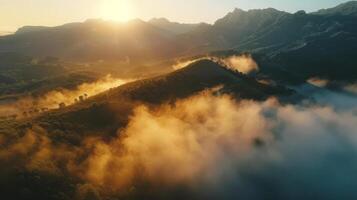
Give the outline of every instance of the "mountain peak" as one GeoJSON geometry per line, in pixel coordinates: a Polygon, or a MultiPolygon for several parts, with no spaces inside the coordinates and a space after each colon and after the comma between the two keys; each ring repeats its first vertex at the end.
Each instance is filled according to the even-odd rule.
{"type": "Polygon", "coordinates": [[[232,13],[238,13],[247,12],[244,10],[239,8],[235,8],[232,13]]]}
{"type": "Polygon", "coordinates": [[[295,11],[294,15],[306,15],[307,14],[306,11],[302,10],[300,10],[296,12],[295,11]]]}
{"type": "Polygon", "coordinates": [[[148,21],[150,23],[170,23],[170,21],[166,18],[153,18],[148,21]]]}
{"type": "Polygon", "coordinates": [[[282,15],[286,14],[286,12],[280,11],[272,8],[260,9],[254,9],[246,11],[243,10],[238,8],[236,8],[231,12],[230,12],[225,16],[223,18],[219,19],[215,22],[215,25],[227,27],[230,27],[230,29],[243,29],[244,26],[249,26],[253,24],[253,26],[259,26],[263,24],[268,21],[274,21],[274,20],[282,15]]]}
{"type": "Polygon", "coordinates": [[[357,1],[350,1],[343,3],[335,7],[352,7],[350,6],[356,7],[357,5],[357,1]]]}
{"type": "Polygon", "coordinates": [[[148,21],[148,23],[149,23],[164,30],[168,31],[175,34],[181,34],[189,32],[193,30],[199,26],[201,24],[194,24],[184,23],[172,22],[169,20],[165,18],[154,18],[148,21]]]}
{"type": "Polygon", "coordinates": [[[217,63],[209,59],[202,59],[190,64],[181,70],[184,71],[189,71],[194,72],[203,76],[215,75],[220,74],[220,73],[225,71],[223,67],[217,63]]]}
{"type": "Polygon", "coordinates": [[[257,12],[266,13],[270,12],[268,13],[282,13],[285,11],[281,11],[274,8],[268,7],[270,8],[254,9],[244,10],[240,8],[236,8],[231,12],[230,13],[238,14],[243,13],[252,13],[257,12]]]}
{"type": "Polygon", "coordinates": [[[350,2],[343,3],[332,8],[326,9],[322,9],[316,12],[315,12],[311,14],[320,15],[329,15],[327,16],[334,15],[352,16],[357,16],[357,1],[348,1],[350,2]]]}
{"type": "Polygon", "coordinates": [[[106,22],[102,19],[98,18],[91,18],[86,20],[85,19],[84,23],[101,23],[106,22]]]}
{"type": "Polygon", "coordinates": [[[20,34],[34,32],[43,30],[49,27],[41,26],[22,26],[24,27],[20,27],[15,33],[16,34],[20,34]]]}
{"type": "Polygon", "coordinates": [[[141,19],[137,18],[130,20],[126,23],[129,24],[146,24],[146,22],[141,19]]]}

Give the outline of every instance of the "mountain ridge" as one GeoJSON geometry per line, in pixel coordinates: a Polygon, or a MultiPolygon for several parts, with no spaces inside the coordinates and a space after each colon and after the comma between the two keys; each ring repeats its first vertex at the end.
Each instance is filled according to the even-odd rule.
{"type": "MultiPolygon", "coordinates": [[[[356,50],[354,42],[357,37],[357,17],[349,12],[345,15],[337,13],[326,15],[310,13],[299,11],[293,14],[271,8],[263,9],[255,9],[246,11],[237,8],[212,24],[182,24],[163,19],[154,19],[148,22],[137,19],[124,23],[114,23],[102,20],[88,20],[82,23],[73,23],[60,26],[47,28],[41,27],[25,27],[19,30],[16,34],[0,37],[0,52],[9,52],[13,51],[32,56],[52,56],[70,60],[91,61],[109,60],[130,61],[130,65],[152,64],[187,56],[198,55],[203,55],[213,51],[230,50],[263,54],[279,65],[286,65],[286,69],[290,64],[286,64],[285,57],[289,54],[294,55],[299,49],[311,53],[303,55],[316,55],[300,57],[313,65],[318,64],[320,69],[322,64],[338,63],[342,69],[349,70],[345,72],[353,75],[354,71],[351,65],[355,64],[353,57],[348,57],[346,64],[341,60],[324,63],[315,61],[314,58],[320,56],[321,60],[328,60],[335,54],[330,44],[339,49],[347,48],[352,51],[356,50]],[[326,51],[323,55],[319,49],[323,49],[326,51]],[[340,38],[341,34],[347,37],[340,38]]],[[[347,7],[354,10],[357,1],[352,1],[330,9],[335,10],[343,10],[347,7]]],[[[332,69],[332,65],[326,68],[332,69]]],[[[304,73],[310,70],[304,69],[304,73]]],[[[318,74],[306,74],[310,75],[320,75],[318,74]]]]}
{"type": "Polygon", "coordinates": [[[313,12],[310,14],[321,15],[329,16],[334,15],[340,15],[344,16],[349,15],[357,16],[357,1],[348,1],[348,2],[340,4],[332,8],[322,9],[319,10],[315,12],[313,12]]]}
{"type": "Polygon", "coordinates": [[[193,31],[194,29],[203,24],[206,24],[204,23],[186,23],[172,22],[165,18],[153,18],[147,22],[149,23],[160,28],[174,33],[175,34],[182,34],[193,31]]]}
{"type": "MultiPolygon", "coordinates": [[[[125,127],[135,107],[142,105],[153,106],[165,104],[170,104],[178,100],[187,98],[198,94],[203,91],[210,90],[219,87],[215,90],[216,95],[229,94],[233,97],[240,99],[264,100],[272,96],[289,96],[294,94],[294,91],[278,86],[272,86],[260,83],[254,79],[240,73],[232,71],[213,61],[205,59],[203,59],[190,64],[183,68],[170,73],[154,77],[131,82],[89,98],[82,102],[63,108],[51,111],[31,120],[34,122],[42,124],[48,121],[67,121],[61,128],[70,131],[76,131],[80,133],[85,126],[84,132],[89,132],[86,128],[109,132],[114,136],[119,127],[125,127]],[[101,116],[99,121],[98,116],[101,116]]],[[[52,127],[49,129],[56,129],[56,127],[52,127]]]]}

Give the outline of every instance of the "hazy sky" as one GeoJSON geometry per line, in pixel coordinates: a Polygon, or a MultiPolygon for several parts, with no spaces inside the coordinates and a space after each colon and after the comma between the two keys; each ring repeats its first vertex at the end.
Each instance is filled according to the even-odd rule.
{"type": "Polygon", "coordinates": [[[52,26],[77,21],[83,21],[89,18],[99,18],[123,21],[133,18],[140,18],[146,20],[155,17],[165,17],[173,21],[186,22],[213,22],[227,13],[237,7],[244,9],[261,8],[273,7],[282,10],[293,12],[299,10],[314,11],[323,8],[332,7],[347,0],[0,0],[0,32],[9,31],[13,31],[24,25],[45,25],[52,26]]]}

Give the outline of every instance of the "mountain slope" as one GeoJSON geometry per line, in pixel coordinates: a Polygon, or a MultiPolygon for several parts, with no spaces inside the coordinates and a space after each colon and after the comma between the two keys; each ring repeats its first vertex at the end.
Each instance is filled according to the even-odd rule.
{"type": "Polygon", "coordinates": [[[85,60],[120,59],[124,60],[128,58],[133,62],[143,60],[151,60],[163,58],[170,56],[176,48],[168,48],[175,46],[175,41],[171,40],[172,34],[164,30],[158,28],[150,24],[140,20],[133,20],[125,24],[121,24],[99,20],[89,20],[83,23],[74,23],[56,27],[25,27],[21,29],[16,33],[12,35],[0,37],[0,52],[17,52],[32,56],[53,56],[75,60],[85,60]],[[161,49],[165,49],[165,51],[158,51],[161,49]]]}
{"type": "Polygon", "coordinates": [[[214,25],[215,29],[219,30],[222,35],[229,44],[238,44],[244,40],[252,34],[264,28],[273,24],[278,20],[288,14],[288,13],[269,8],[270,9],[254,10],[244,11],[240,9],[236,9],[221,19],[217,20],[214,25]]]}
{"type": "Polygon", "coordinates": [[[297,48],[292,48],[279,53],[271,58],[273,62],[277,63],[285,69],[298,74],[306,80],[313,77],[318,77],[331,80],[346,81],[353,81],[357,80],[357,61],[355,58],[357,55],[357,37],[353,34],[345,32],[338,32],[328,37],[324,37],[314,40],[305,42],[304,44],[297,48]]]}
{"type": "Polygon", "coordinates": [[[217,21],[212,25],[205,24],[198,27],[191,32],[181,35],[178,39],[181,44],[185,44],[188,53],[204,53],[208,51],[220,50],[234,47],[250,37],[250,35],[267,26],[273,23],[281,17],[289,13],[287,13],[270,8],[270,9],[255,10],[245,11],[240,9],[236,9],[217,21]]]}
{"type": "Polygon", "coordinates": [[[308,14],[303,11],[300,11],[294,14],[285,14],[278,18],[272,23],[261,27],[248,36],[244,36],[239,43],[235,43],[234,49],[264,52],[268,52],[272,55],[272,52],[283,51],[287,49],[297,48],[307,42],[322,39],[320,38],[332,37],[336,34],[342,32],[347,32],[356,36],[357,33],[355,16],[347,16],[343,17],[339,16],[330,16],[328,17],[308,14]]]}
{"type": "Polygon", "coordinates": [[[188,97],[189,96],[205,89],[209,89],[218,86],[222,86],[221,92],[222,91],[233,94],[238,97],[253,99],[264,99],[271,95],[284,94],[285,90],[282,90],[259,83],[253,79],[245,76],[245,75],[231,71],[210,60],[200,60],[182,69],[169,74],[154,78],[140,81],[128,84],[117,91],[110,92],[115,96],[127,96],[133,99],[153,103],[161,103],[164,101],[171,101],[180,98],[188,97]]]}
{"type": "Polygon", "coordinates": [[[118,129],[125,126],[128,122],[134,108],[140,105],[156,106],[168,103],[172,103],[179,99],[182,99],[194,95],[207,89],[211,89],[220,86],[217,94],[224,93],[228,93],[237,98],[262,100],[272,96],[288,96],[293,92],[282,87],[278,87],[262,84],[251,78],[239,73],[231,71],[210,60],[201,60],[182,69],[162,76],[137,81],[115,88],[75,105],[49,112],[38,118],[34,119],[32,123],[38,123],[50,130],[62,130],[70,132],[83,133],[104,133],[115,134],[118,129]]]}

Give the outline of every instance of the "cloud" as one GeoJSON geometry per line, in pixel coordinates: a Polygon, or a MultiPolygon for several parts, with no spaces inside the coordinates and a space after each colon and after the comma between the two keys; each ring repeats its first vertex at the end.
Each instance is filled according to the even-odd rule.
{"type": "Polygon", "coordinates": [[[209,178],[214,174],[213,168],[218,159],[228,152],[238,157],[243,155],[248,151],[254,139],[260,137],[264,138],[270,136],[263,134],[269,129],[268,125],[259,114],[259,107],[254,105],[248,106],[250,102],[242,102],[242,105],[236,103],[228,96],[217,98],[207,94],[201,96],[193,97],[177,103],[174,108],[167,106],[163,107],[158,111],[153,112],[144,107],[136,109],[135,114],[125,131],[121,133],[121,139],[108,146],[99,145],[98,149],[101,153],[93,155],[90,159],[91,163],[102,163],[99,166],[96,164],[90,168],[90,179],[94,178],[95,182],[121,187],[135,183],[133,179],[136,175],[138,169],[145,180],[155,184],[162,184],[167,185],[189,183],[202,176],[209,178]],[[117,156],[114,152],[125,151],[124,155],[117,156]],[[252,117],[256,121],[247,121],[245,117],[252,117]],[[113,166],[121,166],[116,168],[109,169],[113,166]],[[120,149],[116,149],[119,142],[120,149]],[[175,169],[175,176],[171,173],[175,169]],[[111,173],[110,177],[104,174],[111,173]]]}
{"type": "Polygon", "coordinates": [[[175,70],[183,68],[187,66],[200,60],[207,59],[211,60],[215,62],[219,63],[224,66],[235,71],[238,71],[245,74],[249,74],[250,73],[259,71],[259,69],[258,65],[254,60],[250,54],[244,54],[240,55],[235,55],[227,57],[206,56],[191,60],[181,61],[183,62],[178,62],[172,66],[175,70]]]}
{"type": "MultiPolygon", "coordinates": [[[[355,133],[357,120],[356,112],[348,111],[337,111],[327,106],[310,106],[280,105],[274,98],[262,103],[250,101],[236,102],[228,96],[218,97],[206,94],[180,101],[174,107],[166,106],[158,110],[151,111],[144,107],[138,108],[128,127],[123,134],[124,138],[120,140],[120,150],[116,148],[116,143],[101,148],[101,153],[96,155],[94,163],[107,163],[93,168],[98,175],[94,182],[121,187],[134,184],[138,176],[153,185],[160,185],[160,189],[166,186],[179,185],[196,186],[204,195],[207,191],[219,196],[227,187],[238,186],[226,195],[244,197],[251,199],[260,199],[264,197],[275,199],[281,195],[287,198],[291,195],[290,199],[301,197],[309,197],[302,194],[306,190],[315,196],[328,197],[323,189],[339,188],[343,185],[357,183],[350,179],[342,179],[346,175],[352,176],[357,160],[353,156],[357,150],[355,133]],[[348,166],[338,163],[339,156],[348,156],[348,166]],[[271,187],[275,192],[267,196],[265,187],[271,187]],[[341,175],[329,175],[335,170],[340,170],[341,175]],[[114,152],[122,151],[126,152],[118,157],[114,152]],[[279,171],[286,172],[286,176],[279,175],[279,171]],[[302,184],[296,185],[296,180],[302,184]],[[110,176],[103,174],[106,171],[110,176]],[[321,188],[314,186],[319,184],[321,188]],[[252,195],[251,190],[256,191],[252,195]]],[[[353,193],[344,194],[345,190],[333,190],[336,196],[352,195],[353,193]]]]}
{"type": "Polygon", "coordinates": [[[248,74],[252,72],[256,72],[259,71],[259,68],[257,64],[251,56],[250,54],[245,54],[237,56],[232,56],[222,59],[222,62],[231,69],[238,71],[245,74],[248,74]]]}
{"type": "Polygon", "coordinates": [[[17,115],[17,117],[28,117],[46,111],[53,109],[58,109],[61,103],[66,106],[74,104],[81,101],[83,99],[96,95],[100,93],[119,86],[131,81],[131,80],[116,79],[108,75],[96,81],[91,83],[84,83],[78,86],[74,90],[64,89],[56,89],[38,97],[34,97],[30,96],[22,98],[14,102],[9,102],[0,104],[0,116],[4,116],[17,115]]]}
{"type": "Polygon", "coordinates": [[[354,105],[350,105],[352,109],[341,109],[333,103],[321,104],[322,99],[335,101],[329,93],[322,94],[316,103],[292,105],[283,105],[273,98],[263,102],[244,100],[238,102],[228,95],[216,96],[207,91],[200,94],[177,102],[173,105],[163,105],[158,108],[137,107],[127,127],[119,132],[117,136],[109,141],[98,138],[86,138],[79,147],[65,146],[53,143],[41,133],[41,129],[32,131],[0,153],[4,157],[11,158],[8,152],[26,156],[26,165],[28,169],[42,169],[55,171],[63,166],[72,175],[90,183],[91,187],[78,188],[82,191],[92,191],[91,186],[107,191],[122,193],[137,192],[145,196],[147,191],[152,195],[158,197],[164,193],[173,199],[183,194],[201,199],[352,199],[356,197],[354,188],[357,184],[355,172],[357,165],[357,116],[354,105]],[[167,192],[173,188],[182,188],[175,192],[167,192]]]}
{"type": "Polygon", "coordinates": [[[311,77],[308,81],[307,79],[307,82],[317,87],[326,87],[328,85],[329,81],[330,80],[325,79],[321,79],[316,77],[312,78],[311,77]]]}
{"type": "Polygon", "coordinates": [[[196,59],[184,61],[177,61],[173,66],[172,64],[172,68],[175,70],[178,70],[188,66],[191,64],[203,59],[211,59],[208,56],[207,57],[203,57],[196,59]]]}
{"type": "Polygon", "coordinates": [[[349,84],[344,87],[344,90],[351,93],[355,95],[357,95],[357,83],[352,83],[354,84],[349,84]]]}

